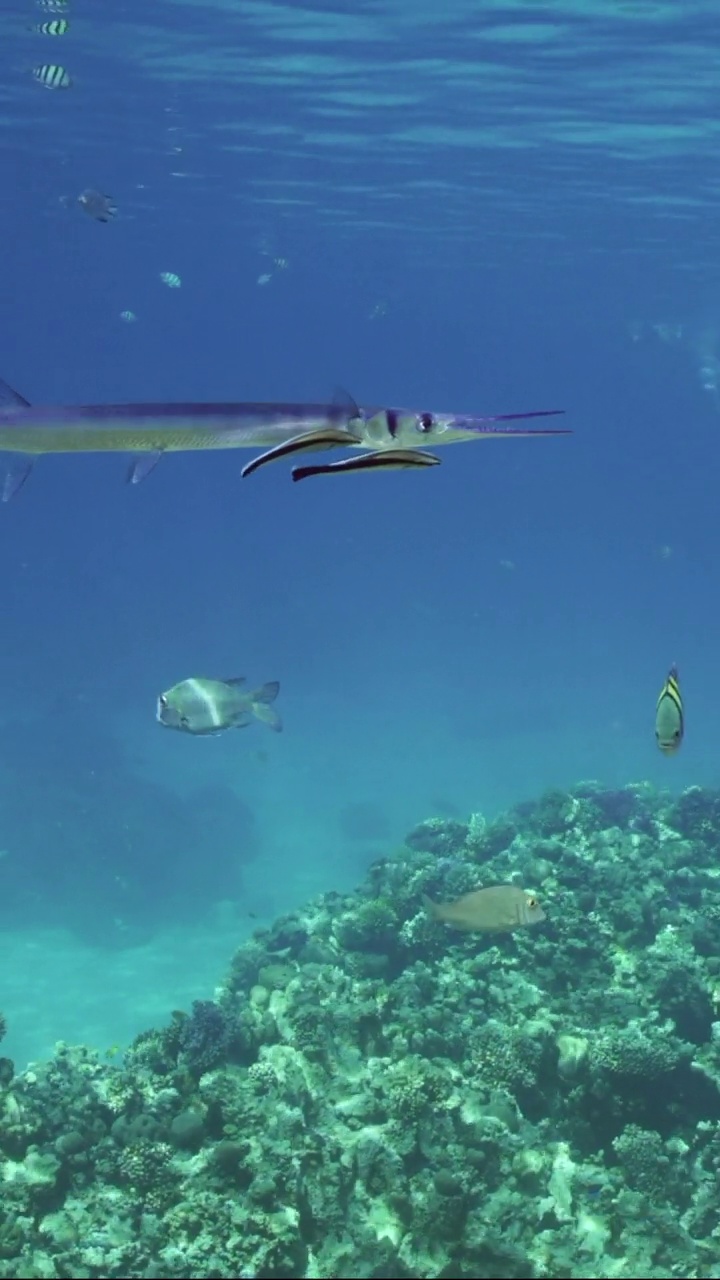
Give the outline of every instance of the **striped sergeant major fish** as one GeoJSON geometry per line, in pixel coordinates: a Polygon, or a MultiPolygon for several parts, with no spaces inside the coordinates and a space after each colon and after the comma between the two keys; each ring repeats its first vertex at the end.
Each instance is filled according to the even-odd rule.
{"type": "Polygon", "coordinates": [[[67,89],[71,87],[72,83],[72,79],[66,70],[61,66],[54,64],[44,64],[33,69],[33,75],[36,80],[45,87],[51,89],[67,89]]]}
{"type": "Polygon", "coordinates": [[[684,709],[679,684],[678,668],[673,664],[668,674],[659,696],[656,707],[655,734],[658,747],[663,754],[672,755],[680,749],[684,735],[684,709]]]}
{"type": "Polygon", "coordinates": [[[65,19],[57,19],[35,25],[29,28],[37,34],[52,36],[56,37],[66,34],[69,29],[70,23],[65,19]]]}
{"type": "Polygon", "coordinates": [[[291,478],[296,481],[317,474],[361,470],[407,468],[437,465],[440,460],[423,447],[470,440],[571,434],[567,429],[514,427],[515,420],[551,416],[564,411],[550,410],[486,417],[476,417],[392,409],[361,408],[350,400],[330,403],[220,402],[189,403],[185,402],[35,407],[0,379],[0,453],[11,455],[0,498],[7,503],[24,484],[38,455],[116,453],[132,455],[127,480],[136,485],[151,472],[165,453],[253,448],[265,450],[242,469],[244,477],[273,460],[334,448],[362,449],[363,455],[324,465],[294,467],[291,478]]]}

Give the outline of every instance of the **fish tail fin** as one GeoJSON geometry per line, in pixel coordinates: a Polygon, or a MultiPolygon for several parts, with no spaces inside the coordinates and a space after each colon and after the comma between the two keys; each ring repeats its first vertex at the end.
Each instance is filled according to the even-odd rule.
{"type": "Polygon", "coordinates": [[[292,468],[291,474],[293,483],[312,476],[330,473],[333,464],[320,464],[318,465],[312,465],[300,466],[292,468]]]}
{"type": "Polygon", "coordinates": [[[11,387],[4,380],[0,379],[0,406],[11,407],[30,407],[30,402],[23,397],[11,387]]]}
{"type": "Polygon", "coordinates": [[[270,704],[274,702],[278,695],[280,686],[279,681],[271,681],[266,683],[253,693],[253,700],[262,704],[270,704]]]}
{"type": "Polygon", "coordinates": [[[423,894],[422,899],[423,905],[428,915],[435,920],[442,920],[442,911],[440,905],[434,902],[427,894],[423,894]]]}
{"type": "Polygon", "coordinates": [[[276,732],[282,731],[282,722],[278,713],[272,705],[277,697],[280,685],[278,681],[272,681],[265,684],[253,694],[252,707],[256,718],[267,725],[276,732]]]}

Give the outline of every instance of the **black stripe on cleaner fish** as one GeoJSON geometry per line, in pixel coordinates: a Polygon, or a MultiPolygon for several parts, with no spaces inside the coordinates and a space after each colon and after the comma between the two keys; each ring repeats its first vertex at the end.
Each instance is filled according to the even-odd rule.
{"type": "Polygon", "coordinates": [[[316,475],[379,470],[392,470],[422,468],[439,465],[441,460],[434,454],[416,449],[383,449],[331,463],[296,467],[292,469],[292,478],[294,482],[316,475]]]}

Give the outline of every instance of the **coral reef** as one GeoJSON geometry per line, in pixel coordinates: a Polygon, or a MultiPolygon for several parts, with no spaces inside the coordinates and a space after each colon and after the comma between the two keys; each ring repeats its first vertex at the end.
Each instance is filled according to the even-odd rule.
{"type": "Polygon", "coordinates": [[[720,1277],[717,1201],[720,1172],[720,905],[716,852],[720,838],[720,795],[695,788],[674,799],[640,785],[611,792],[587,783],[519,807],[496,822],[430,820],[411,832],[408,847],[372,866],[356,895],[328,894],[257,934],[238,951],[215,998],[138,1037],[118,1066],[86,1048],[58,1047],[52,1061],[0,1076],[0,1278],[305,1277],[309,1278],[541,1278],[720,1277]],[[496,939],[454,933],[426,917],[421,895],[447,900],[477,885],[511,880],[537,892],[549,919],[541,927],[496,939]]]}

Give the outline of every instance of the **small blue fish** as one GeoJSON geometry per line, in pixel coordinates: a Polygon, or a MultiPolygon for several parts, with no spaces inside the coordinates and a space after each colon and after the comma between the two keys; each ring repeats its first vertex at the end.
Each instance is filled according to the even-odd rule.
{"type": "Polygon", "coordinates": [[[180,288],[182,282],[180,277],[176,273],[170,272],[160,272],[160,278],[169,288],[180,288]]]}

